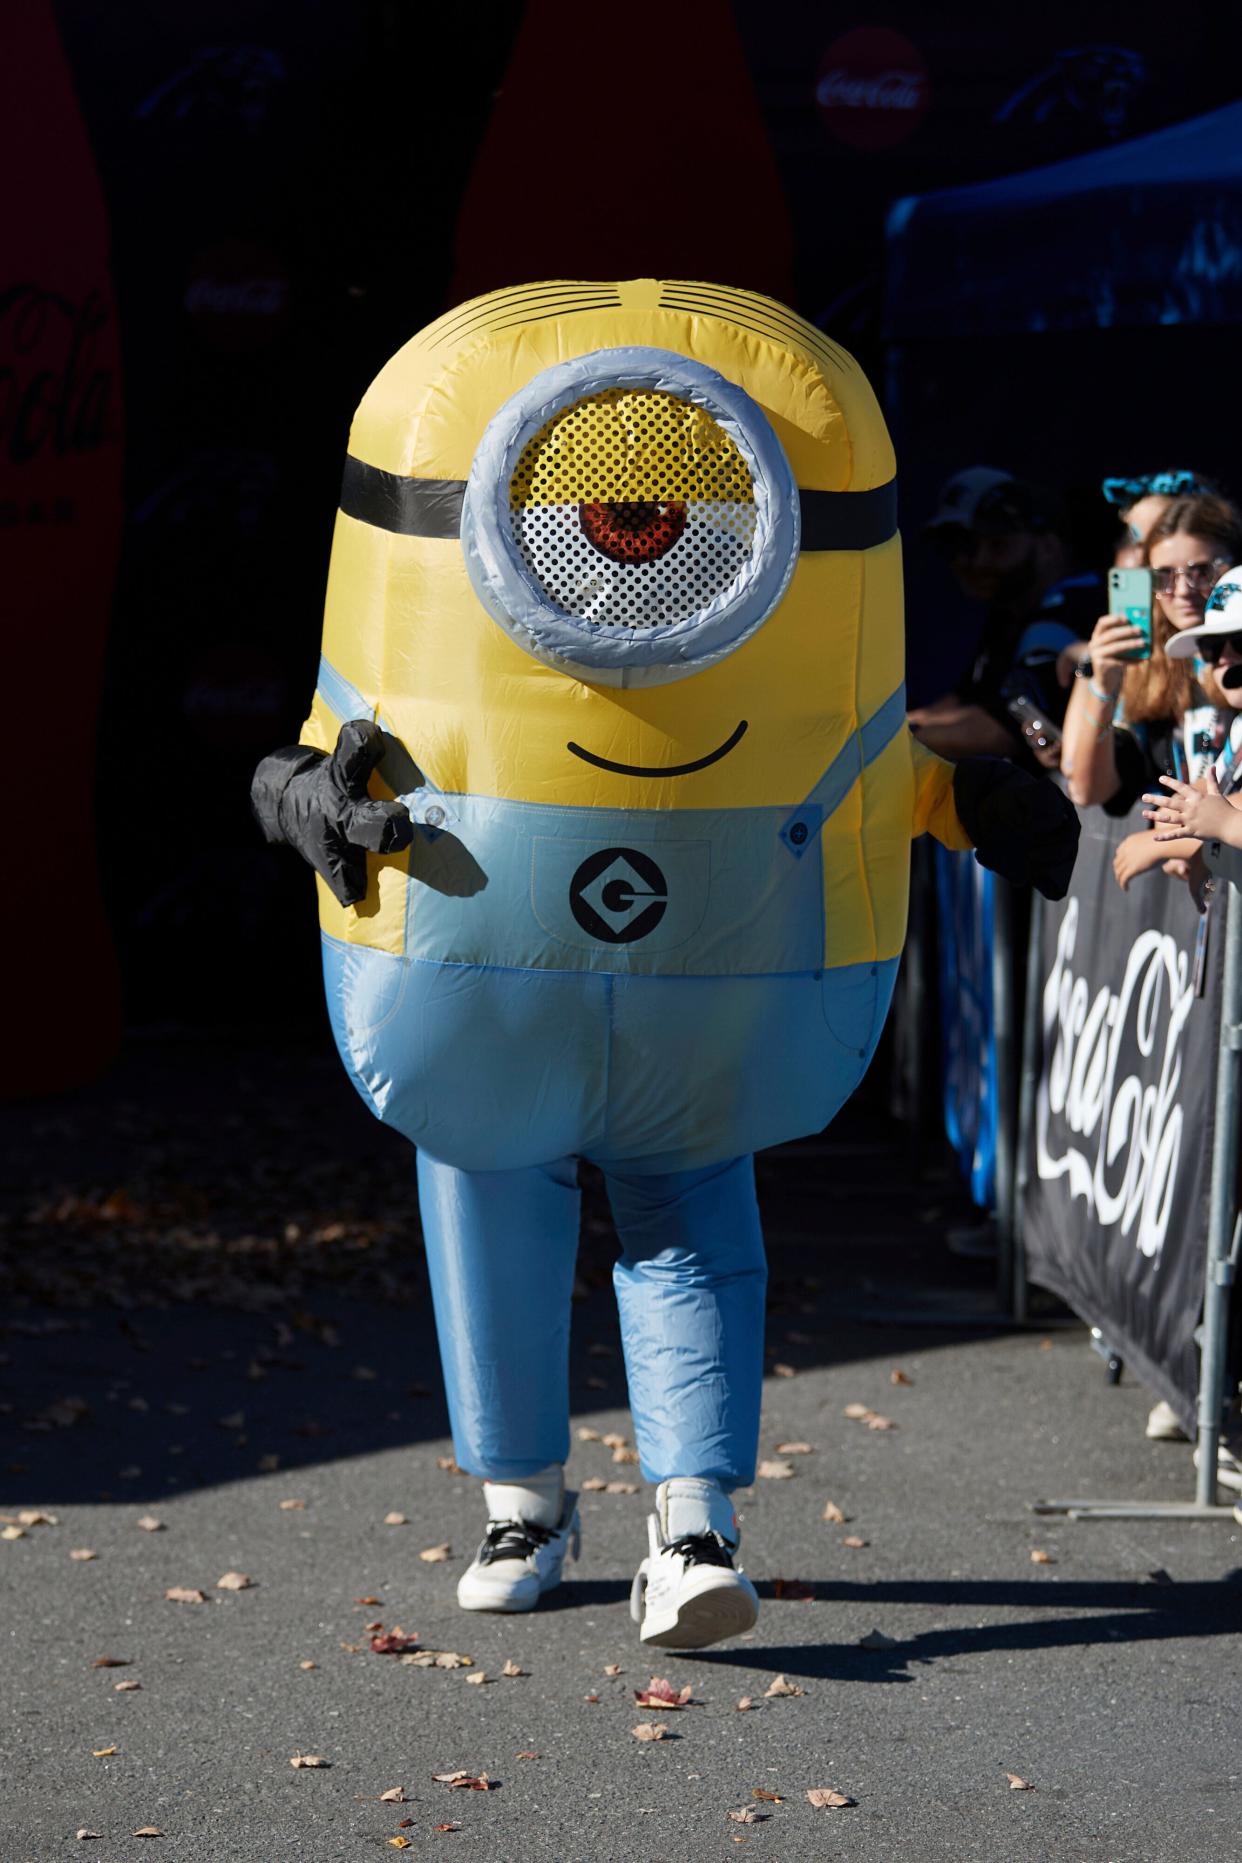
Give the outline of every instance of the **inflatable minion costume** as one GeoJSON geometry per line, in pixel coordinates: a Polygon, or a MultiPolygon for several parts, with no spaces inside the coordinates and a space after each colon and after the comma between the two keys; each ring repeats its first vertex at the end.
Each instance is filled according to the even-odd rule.
{"type": "Polygon", "coordinates": [[[738,1536],[729,1491],[753,1481],[759,1422],[766,1276],[751,1153],[826,1125],[860,1080],[882,1030],[905,933],[910,838],[927,830],[956,849],[1003,837],[992,863],[1065,886],[1074,849],[1062,799],[1001,764],[951,767],[920,749],[905,726],[901,565],[892,448],[871,388],[851,358],[778,303],[747,291],[648,281],[520,287],[459,306],[404,346],[367,391],[352,430],[331,563],[319,685],[301,745],[265,760],[254,781],[255,808],[270,840],[290,842],[318,867],[327,997],[342,1059],[372,1110],[417,1143],[422,1217],[457,1460],[485,1480],[490,1529],[458,1592],[466,1608],[528,1609],[558,1576],[578,1523],[561,1474],[569,1448],[567,1338],[578,1225],[577,1157],[603,1170],[622,1250],[615,1275],[637,1446],[658,1500],[634,1602],[644,1641],[693,1648],[748,1627],[757,1612],[753,1586],[731,1563],[738,1536]]]}

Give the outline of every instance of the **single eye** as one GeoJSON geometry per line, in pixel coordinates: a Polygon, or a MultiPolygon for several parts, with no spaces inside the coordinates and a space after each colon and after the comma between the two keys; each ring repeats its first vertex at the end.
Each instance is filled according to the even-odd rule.
{"type": "Polygon", "coordinates": [[[537,656],[608,683],[642,683],[684,677],[731,650],[769,615],[791,575],[800,537],[797,492],[783,451],[760,409],[738,387],[704,366],[668,351],[628,349],[596,352],[545,372],[496,414],[476,454],[463,513],[462,541],[474,586],[494,618],[537,656]]]}

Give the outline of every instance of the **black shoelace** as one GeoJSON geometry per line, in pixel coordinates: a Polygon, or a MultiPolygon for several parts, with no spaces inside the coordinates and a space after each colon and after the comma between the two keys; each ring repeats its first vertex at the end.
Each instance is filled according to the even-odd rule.
{"type": "Polygon", "coordinates": [[[553,1530],[519,1520],[491,1522],[479,1553],[479,1562],[484,1565],[510,1559],[526,1559],[553,1537],[553,1530]]]}
{"type": "Polygon", "coordinates": [[[669,1550],[683,1558],[687,1565],[702,1564],[732,1568],[732,1555],[725,1543],[714,1533],[699,1535],[688,1535],[671,1544],[669,1550]]]}

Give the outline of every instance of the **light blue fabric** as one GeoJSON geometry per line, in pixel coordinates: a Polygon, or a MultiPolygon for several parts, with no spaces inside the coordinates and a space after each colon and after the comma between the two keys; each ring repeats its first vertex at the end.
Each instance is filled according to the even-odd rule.
{"type": "MultiPolygon", "coordinates": [[[[711,1477],[730,1489],[754,1479],[761,1399],[766,1268],[750,1157],[727,1160],[703,1170],[655,1175],[616,1162],[605,1165],[607,1188],[622,1249],[614,1274],[641,1470],[650,1483],[678,1475],[711,1477]]],[[[457,1461],[470,1472],[497,1481],[518,1481],[567,1456],[569,1447],[568,1338],[580,1206],[573,1158],[516,1171],[461,1172],[419,1153],[420,1204],[457,1461]]]]}

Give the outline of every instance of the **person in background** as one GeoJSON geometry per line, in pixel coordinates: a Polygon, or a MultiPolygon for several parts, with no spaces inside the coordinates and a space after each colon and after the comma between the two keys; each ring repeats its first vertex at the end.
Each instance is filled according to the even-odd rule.
{"type": "MultiPolygon", "coordinates": [[[[1151,658],[1137,663],[1126,660],[1143,636],[1120,616],[1101,616],[1080,662],[1066,713],[1061,763],[1071,799],[1079,806],[1102,805],[1110,814],[1125,815],[1165,772],[1189,783],[1204,775],[1220,747],[1226,721],[1218,716],[1224,698],[1208,672],[1196,683],[1187,655],[1170,656],[1165,649],[1179,632],[1199,627],[1210,591],[1225,569],[1242,556],[1242,518],[1232,505],[1216,495],[1198,494],[1173,500],[1148,534],[1145,556],[1153,574],[1154,593],[1151,658]]],[[[1122,840],[1113,867],[1123,890],[1141,873],[1195,855],[1194,845],[1159,843],[1147,829],[1122,840]]]]}
{"type": "Polygon", "coordinates": [[[1097,576],[1073,573],[1063,514],[1051,492],[992,467],[974,467],[953,475],[942,488],[937,510],[927,527],[964,594],[986,607],[974,663],[958,685],[929,705],[910,712],[909,721],[920,742],[951,761],[980,753],[1008,757],[1025,765],[1056,766],[1058,752],[1042,723],[1057,723],[1065,710],[1066,695],[1055,674],[1059,655],[1085,636],[1102,591],[1097,576]],[[1027,702],[1026,728],[1009,709],[1014,700],[1027,702]],[[1033,729],[1031,711],[1041,728],[1033,729]]]}
{"type": "Polygon", "coordinates": [[[1145,562],[1144,551],[1150,530],[1163,516],[1174,499],[1202,495],[1219,496],[1217,488],[1200,474],[1187,470],[1172,470],[1128,478],[1112,477],[1102,481],[1101,490],[1105,501],[1116,510],[1121,527],[1113,554],[1113,565],[1118,568],[1139,567],[1145,562]]]}

